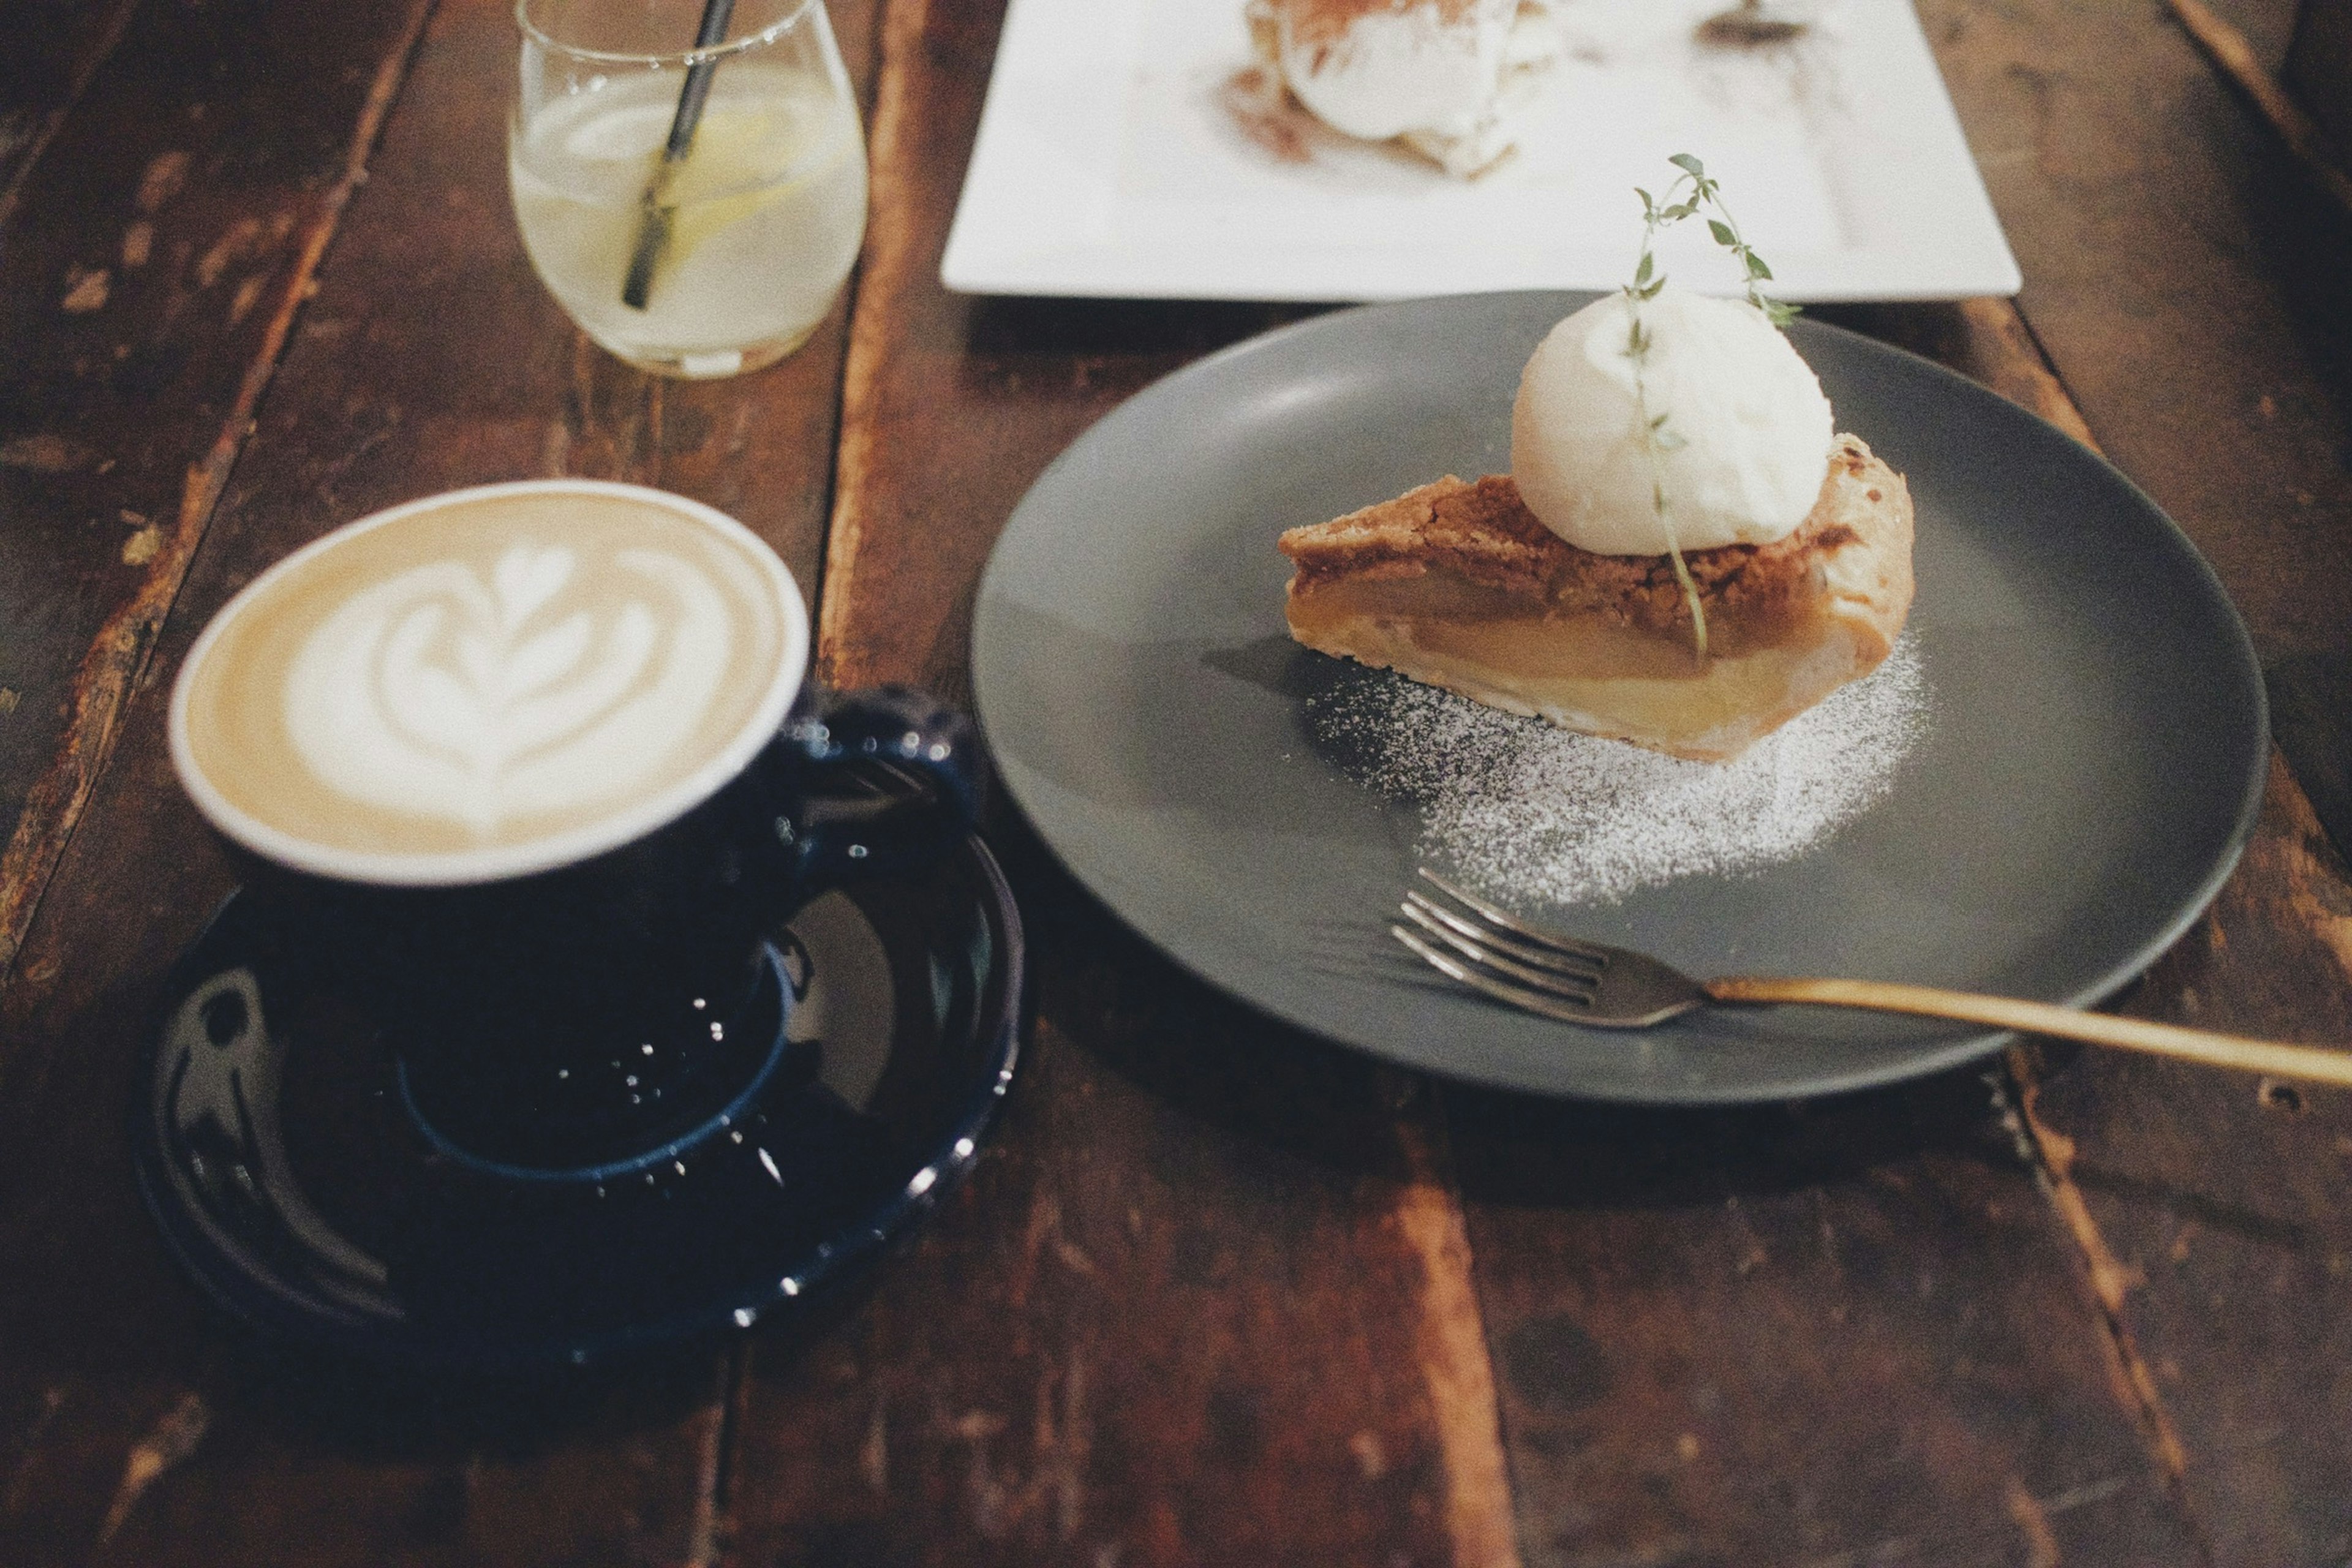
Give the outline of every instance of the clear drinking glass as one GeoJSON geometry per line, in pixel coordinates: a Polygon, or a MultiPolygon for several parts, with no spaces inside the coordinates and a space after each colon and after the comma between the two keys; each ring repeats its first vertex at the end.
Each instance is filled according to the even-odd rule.
{"type": "Polygon", "coordinates": [[[521,236],[537,273],[580,327],[603,347],[638,368],[688,378],[722,376],[763,366],[801,346],[831,307],[858,254],[867,213],[867,166],[858,110],[821,0],[736,0],[723,42],[694,48],[705,0],[519,0],[515,13],[522,38],[519,88],[509,122],[509,180],[521,236]],[[706,95],[684,156],[664,163],[690,73],[705,62],[706,95]]]}

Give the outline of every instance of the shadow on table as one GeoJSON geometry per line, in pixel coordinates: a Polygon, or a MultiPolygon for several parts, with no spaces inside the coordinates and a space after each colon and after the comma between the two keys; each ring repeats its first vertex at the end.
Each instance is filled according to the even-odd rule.
{"type": "Polygon", "coordinates": [[[1822,1099],[1726,1109],[1675,1110],[1616,1107],[1549,1100],[1465,1087],[1444,1091],[1459,1178],[1466,1203],[1490,1208],[1674,1210],[1853,1182],[1877,1169],[1935,1156],[2014,1169],[2022,1156],[2005,1116],[2009,1089],[1996,1058],[1908,1083],[1822,1099]]]}
{"type": "MultiPolygon", "coordinates": [[[[1183,1119],[1345,1175],[1408,1182],[1417,1175],[1397,1137],[1398,1119],[1433,1082],[1269,1019],[1176,967],[1075,885],[1021,823],[1005,823],[993,833],[1033,928],[1036,1005],[1055,1033],[1183,1119]]],[[[1435,1085],[1465,1199],[1477,1205],[1666,1209],[1852,1180],[1877,1167],[1936,1153],[2014,1169],[2021,1156],[2003,1113],[2008,1090],[1998,1058],[1894,1087],[1811,1100],[1720,1109],[1653,1109],[1556,1100],[1438,1080],[1435,1085]]],[[[2050,1051],[2053,1069],[2072,1059],[2073,1047],[2050,1051]]]]}
{"type": "Polygon", "coordinates": [[[2312,174],[2262,135],[2258,142],[2246,193],[2245,212],[2256,251],[2281,288],[2315,369],[2341,402],[2352,405],[2352,214],[2331,199],[2312,174]]]}
{"type": "Polygon", "coordinates": [[[474,1373],[425,1371],[315,1354],[250,1338],[235,1341],[221,1384],[226,1398],[292,1440],[372,1461],[415,1460],[477,1451],[508,1460],[551,1447],[593,1447],[601,1436],[620,1443],[687,1422],[722,1397],[725,1354],[716,1341],[692,1342],[584,1371],[488,1375],[474,1373]]]}
{"type": "Polygon", "coordinates": [[[1102,355],[1128,358],[1175,354],[1190,358],[1330,309],[1328,305],[1217,301],[1069,299],[993,296],[967,299],[967,351],[976,356],[1032,355],[1045,357],[1102,355]]]}
{"type": "MultiPolygon", "coordinates": [[[[43,1390],[57,1391],[76,1421],[95,1421],[128,1445],[152,1424],[157,1390],[181,1390],[202,1401],[213,1425],[257,1428],[294,1443],[373,1461],[428,1461],[478,1452],[503,1458],[643,1446],[647,1436],[717,1416],[739,1340],[706,1335],[589,1368],[501,1374],[419,1368],[299,1348],[241,1327],[207,1302],[176,1268],[138,1195],[127,1136],[134,1067],[156,1009],[167,951],[136,970],[141,979],[100,992],[58,1035],[0,1034],[0,1059],[9,1092],[0,1098],[0,1425],[42,1408],[43,1390]]],[[[861,1309],[875,1270],[811,1298],[793,1314],[772,1314],[762,1338],[787,1357],[861,1309]]],[[[0,1561],[14,1563],[12,1529],[37,1531],[78,1500],[45,1472],[39,1499],[0,1524],[0,1561]]]]}

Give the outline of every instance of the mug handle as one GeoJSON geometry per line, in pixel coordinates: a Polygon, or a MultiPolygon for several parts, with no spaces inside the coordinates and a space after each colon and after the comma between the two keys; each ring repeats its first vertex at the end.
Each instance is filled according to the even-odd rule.
{"type": "Polygon", "coordinates": [[[893,685],[847,692],[821,692],[806,697],[787,720],[776,742],[793,774],[783,806],[774,816],[775,837],[795,863],[796,881],[803,894],[841,880],[913,870],[940,859],[961,841],[979,818],[985,774],[977,734],[970,718],[915,688],[893,685]],[[868,763],[914,788],[889,790],[858,780],[844,764],[868,763]],[[826,785],[862,782],[862,793],[826,785]]]}

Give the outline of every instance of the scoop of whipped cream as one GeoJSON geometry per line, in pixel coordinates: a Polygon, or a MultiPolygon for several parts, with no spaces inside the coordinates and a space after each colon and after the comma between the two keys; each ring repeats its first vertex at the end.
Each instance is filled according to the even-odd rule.
{"type": "Polygon", "coordinates": [[[1623,292],[1611,294],[1561,321],[1538,347],[1523,372],[1513,416],[1512,474],[1526,503],[1540,521],[1568,542],[1600,554],[1660,554],[1673,542],[1688,551],[1777,540],[1796,530],[1816,503],[1835,431],[1831,406],[1813,373],[1759,310],[1745,301],[1699,297],[1670,284],[1640,308],[1651,342],[1643,376],[1650,415],[1664,416],[1658,460],[1668,519],[1663,526],[1654,500],[1652,462],[1643,442],[1629,341],[1632,306],[1623,292]]]}
{"type": "Polygon", "coordinates": [[[1400,138],[1457,176],[1466,177],[1489,166],[1516,143],[1512,119],[1525,105],[1533,75],[1557,52],[1556,26],[1548,0],[1253,0],[1247,11],[1256,46],[1310,113],[1343,133],[1374,142],[1400,138]]]}

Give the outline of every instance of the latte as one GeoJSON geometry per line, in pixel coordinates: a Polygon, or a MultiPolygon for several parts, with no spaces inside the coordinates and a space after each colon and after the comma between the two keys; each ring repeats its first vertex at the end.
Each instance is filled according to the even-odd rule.
{"type": "Polygon", "coordinates": [[[735,775],[775,731],[801,681],[808,637],[798,593],[773,553],[740,524],[690,500],[634,487],[562,480],[486,487],[414,502],[339,530],[277,564],[234,598],[196,642],[175,687],[171,715],[173,759],[191,794],[215,824],[250,848],[297,868],[361,881],[409,886],[477,882],[552,868],[629,842],[697,805],[735,775]]]}

